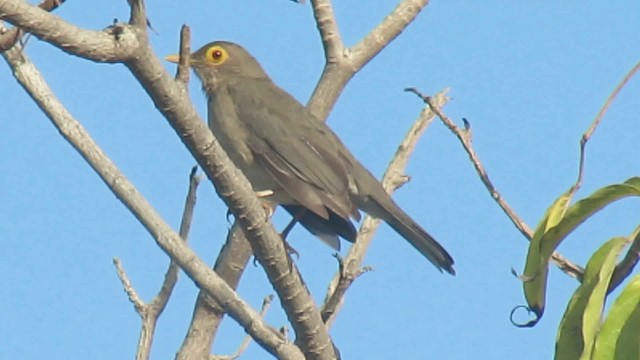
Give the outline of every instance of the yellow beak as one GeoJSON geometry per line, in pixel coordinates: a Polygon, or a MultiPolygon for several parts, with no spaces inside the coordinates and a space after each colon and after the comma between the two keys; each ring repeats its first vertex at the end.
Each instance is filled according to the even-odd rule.
{"type": "Polygon", "coordinates": [[[165,57],[165,60],[170,62],[172,63],[176,63],[176,65],[179,61],[179,55],[177,54],[173,54],[165,57]]]}

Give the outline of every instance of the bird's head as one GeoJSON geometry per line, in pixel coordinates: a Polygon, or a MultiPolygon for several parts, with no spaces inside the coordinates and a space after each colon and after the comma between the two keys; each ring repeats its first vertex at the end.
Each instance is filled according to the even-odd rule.
{"type": "MultiPolygon", "coordinates": [[[[230,83],[235,79],[245,78],[254,79],[268,79],[268,76],[254,57],[241,46],[231,42],[223,41],[218,41],[207,44],[188,56],[188,60],[189,66],[193,68],[196,74],[200,79],[205,90],[215,88],[220,84],[230,83]]],[[[178,55],[169,55],[164,59],[174,63],[178,63],[179,59],[178,55]]]]}

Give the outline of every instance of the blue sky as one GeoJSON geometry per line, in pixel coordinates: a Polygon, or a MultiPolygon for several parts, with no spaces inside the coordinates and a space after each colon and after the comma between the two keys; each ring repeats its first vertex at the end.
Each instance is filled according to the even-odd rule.
{"type": "MultiPolygon", "coordinates": [[[[638,60],[640,3],[634,2],[455,2],[433,1],[410,27],[350,82],[327,122],[364,164],[380,177],[402,137],[424,105],[402,89],[415,86],[429,95],[449,87],[452,100],[443,110],[457,122],[464,116],[472,123],[474,146],[495,184],[510,205],[533,228],[550,203],[574,181],[577,169],[578,141],[612,89],[638,60]]],[[[0,227],[3,231],[1,271],[4,296],[0,296],[0,358],[133,358],[140,321],[123,292],[112,265],[112,257],[119,257],[139,293],[148,301],[156,293],[168,260],[138,223],[59,134],[13,80],[7,66],[0,66],[0,92],[3,96],[0,147],[0,227]]],[[[534,329],[517,329],[509,323],[509,311],[524,302],[520,283],[509,270],[522,271],[527,243],[487,194],[456,138],[436,121],[422,139],[406,171],[413,179],[394,195],[398,203],[442,243],[456,259],[457,277],[441,275],[388,227],[382,225],[364,262],[376,269],[360,278],[352,287],[331,332],[345,359],[469,359],[551,359],[558,323],[577,282],[556,270],[551,271],[546,314],[534,329]]],[[[67,107],[168,222],[178,228],[190,169],[195,163],[151,101],[122,65],[96,64],[69,56],[33,38],[25,50],[67,107]]],[[[194,49],[214,39],[237,41],[252,52],[279,85],[306,103],[323,68],[322,49],[309,6],[282,0],[240,2],[149,2],[149,17],[158,34],[150,36],[159,57],[176,52],[179,28],[184,22],[192,27],[194,49]]],[[[578,196],[639,174],[637,147],[640,80],[635,79],[621,92],[588,146],[584,185],[578,196]]],[[[569,258],[583,265],[599,244],[614,236],[629,234],[637,224],[638,200],[628,199],[601,212],[572,235],[559,250],[569,258]]],[[[209,183],[202,183],[189,243],[208,262],[212,264],[227,231],[226,210],[209,183]]],[[[184,275],[159,324],[152,354],[153,359],[172,359],[183,338],[198,290],[184,275]]],[[[321,300],[336,266],[330,249],[299,228],[289,238],[301,255],[297,263],[315,299],[321,300]]],[[[334,6],[345,44],[353,45],[395,6],[395,1],[336,2],[334,6]]],[[[98,30],[128,15],[125,1],[67,2],[55,14],[84,27],[98,30]]],[[[273,292],[260,267],[249,266],[238,292],[258,309],[263,297],[273,292]]],[[[244,333],[233,321],[227,319],[213,347],[216,353],[234,353],[244,333]]],[[[198,83],[191,82],[191,98],[204,116],[206,108],[198,83]]],[[[275,327],[286,323],[275,302],[266,318],[275,327]]],[[[245,358],[268,358],[262,349],[252,343],[245,358]]],[[[276,216],[277,227],[284,227],[287,217],[276,216]]]]}

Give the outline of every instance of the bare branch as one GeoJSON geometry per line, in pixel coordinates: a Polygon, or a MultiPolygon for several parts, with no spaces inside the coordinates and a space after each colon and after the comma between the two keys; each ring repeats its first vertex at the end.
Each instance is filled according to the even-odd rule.
{"type": "MultiPolygon", "coordinates": [[[[366,216],[360,228],[356,242],[351,247],[345,259],[341,263],[340,269],[334,276],[327,291],[321,313],[325,322],[329,325],[336,315],[348,288],[359,275],[370,268],[361,269],[361,263],[380,222],[378,219],[366,216]]],[[[424,108],[401,142],[382,179],[382,184],[386,191],[391,193],[401,186],[408,180],[403,174],[409,159],[415,148],[421,136],[434,118],[434,114],[430,109],[424,108]]],[[[442,106],[448,102],[446,90],[435,96],[435,102],[442,106]]]]}
{"type": "MultiPolygon", "coordinates": [[[[460,129],[453,121],[441,112],[439,106],[433,102],[433,99],[428,96],[424,95],[414,88],[409,88],[405,90],[414,93],[424,101],[429,107],[452,132],[456,135],[469,157],[480,178],[492,197],[516,227],[523,235],[526,239],[530,241],[532,236],[532,231],[529,227],[516,213],[508,204],[497,190],[489,178],[488,174],[481,162],[472,145],[472,139],[471,126],[467,120],[463,118],[465,126],[464,129],[460,129]]],[[[552,259],[561,270],[571,276],[578,279],[582,277],[583,268],[571,262],[555,251],[552,256],[552,259]]]]}
{"type": "Polygon", "coordinates": [[[180,38],[179,62],[177,67],[176,80],[181,82],[186,85],[189,81],[190,74],[190,70],[188,61],[188,57],[191,52],[190,28],[184,24],[181,28],[180,38]]]}
{"type": "Polygon", "coordinates": [[[123,289],[127,295],[128,298],[133,305],[137,313],[142,317],[146,305],[138,295],[130,281],[120,261],[117,257],[113,259],[113,263],[116,268],[117,275],[123,285],[123,289]]]}
{"type": "Polygon", "coordinates": [[[589,128],[583,136],[583,139],[589,139],[592,135],[601,121],[613,101],[618,95],[632,77],[636,75],[640,69],[640,63],[638,63],[628,72],[620,83],[616,87],[607,99],[599,112],[596,116],[589,128]]]}
{"type": "MultiPolygon", "coordinates": [[[[136,311],[142,318],[142,325],[137,348],[136,357],[137,360],[145,360],[149,359],[154,335],[158,320],[168,302],[176,283],[177,283],[179,267],[172,259],[166,272],[164,280],[157,295],[149,304],[145,304],[140,300],[134,303],[136,311]]],[[[190,174],[189,188],[180,228],[180,236],[186,242],[188,237],[193,211],[196,200],[195,196],[197,187],[202,178],[196,175],[197,168],[195,166],[190,174]]],[[[123,283],[126,292],[131,300],[135,292],[133,288],[128,280],[119,260],[115,257],[114,261],[119,277],[123,283]]]]}
{"type": "MultiPolygon", "coordinates": [[[[15,26],[13,29],[3,32],[0,36],[0,52],[7,50],[11,47],[22,37],[23,33],[21,29],[15,26]]],[[[56,9],[67,0],[45,0],[36,6],[46,11],[50,12],[56,9]]]]}
{"type": "Polygon", "coordinates": [[[244,230],[257,259],[263,267],[279,298],[296,333],[296,338],[302,346],[306,356],[314,358],[334,358],[333,349],[328,335],[313,301],[298,272],[286,253],[282,239],[268,220],[252,188],[245,176],[235,167],[209,129],[200,119],[186,94],[183,84],[172,81],[157,61],[150,48],[146,47],[143,54],[138,55],[126,64],[134,75],[150,95],[156,106],[160,110],[208,176],[213,182],[217,192],[234,214],[244,230]]]}
{"type": "Polygon", "coordinates": [[[585,165],[586,147],[587,143],[593,135],[613,101],[628,82],[640,69],[640,63],[638,63],[628,72],[620,83],[616,87],[609,96],[603,105],[601,109],[581,138],[579,148],[580,148],[579,163],[579,167],[576,181],[570,190],[573,195],[581,187],[583,178],[585,165]]]}
{"type": "Polygon", "coordinates": [[[129,299],[134,305],[136,311],[142,320],[141,330],[138,341],[136,356],[136,360],[145,360],[149,359],[150,352],[157,322],[159,314],[154,314],[151,306],[144,303],[138,296],[126,274],[119,259],[114,257],[113,262],[116,268],[117,274],[123,285],[124,290],[127,294],[129,299]]]}
{"type": "Polygon", "coordinates": [[[334,14],[329,0],[312,0],[312,6],[325,51],[325,57],[326,63],[320,79],[307,105],[311,113],[321,120],[325,120],[333,107],[339,96],[350,79],[365,65],[404,30],[417,16],[422,9],[428,4],[429,0],[406,0],[400,1],[397,7],[374,29],[357,44],[351,48],[345,48],[340,37],[334,14]]]}
{"type": "Polygon", "coordinates": [[[148,24],[147,17],[146,17],[144,1],[140,0],[127,0],[131,10],[130,13],[130,18],[129,23],[137,28],[142,32],[146,32],[146,28],[148,24]]]}
{"type": "MultiPolygon", "coordinates": [[[[156,106],[168,120],[210,179],[214,181],[217,191],[236,215],[249,238],[255,240],[251,242],[256,257],[265,268],[276,289],[300,342],[310,344],[305,350],[310,357],[321,353],[326,358],[333,358],[333,349],[318,312],[312,311],[315,307],[297,272],[291,272],[281,239],[267,220],[247,180],[233,165],[209,130],[200,119],[186,95],[184,88],[170,79],[147,43],[145,34],[125,25],[113,27],[111,42],[129,50],[120,52],[128,55],[126,65],[151,96],[156,106]],[[308,316],[304,315],[306,311],[316,312],[308,316]],[[137,39],[138,33],[144,39],[137,39]]],[[[76,42],[77,37],[82,37],[82,31],[39,9],[27,6],[15,0],[0,0],[0,10],[8,21],[20,26],[68,51],[74,50],[87,58],[87,49],[79,46],[88,44],[76,42]],[[49,20],[57,24],[55,28],[43,25],[49,20]],[[32,16],[41,16],[40,21],[33,21],[32,16]]],[[[151,219],[142,217],[132,205],[125,203],[154,236],[162,249],[171,253],[163,239],[171,230],[159,231],[158,224],[151,219]]],[[[269,352],[276,353],[278,344],[271,342],[269,352]]],[[[263,340],[260,345],[269,346],[263,340]]],[[[98,38],[105,34],[95,33],[98,38]]],[[[235,320],[241,320],[236,313],[235,320]]],[[[105,58],[110,62],[114,58],[105,58]]],[[[106,180],[108,185],[115,185],[106,180]]]]}
{"type": "MultiPolygon", "coordinates": [[[[189,235],[194,209],[196,202],[196,194],[197,188],[203,177],[196,175],[197,167],[193,167],[189,177],[189,186],[180,227],[179,234],[182,240],[187,242],[189,235]]],[[[177,281],[179,269],[178,265],[171,259],[168,269],[165,274],[165,279],[158,294],[150,303],[151,310],[158,318],[166,306],[177,281]]]]}
{"type": "Polygon", "coordinates": [[[423,8],[428,5],[429,0],[403,0],[398,5],[384,20],[363,39],[351,49],[352,55],[350,59],[353,68],[357,72],[401,33],[410,23],[414,21],[423,8]]]}
{"type": "MultiPolygon", "coordinates": [[[[156,106],[168,120],[210,179],[214,181],[217,191],[236,215],[249,238],[256,240],[251,242],[256,257],[265,268],[279,295],[292,323],[298,339],[302,344],[311,344],[306,350],[309,356],[322,353],[325,358],[333,358],[333,349],[318,312],[309,316],[304,316],[304,312],[315,308],[308,292],[304,287],[298,273],[290,271],[286,255],[281,239],[267,220],[247,180],[233,165],[209,130],[200,119],[186,95],[184,88],[171,80],[147,43],[137,39],[128,43],[120,42],[120,46],[130,45],[136,51],[125,64],[151,96],[156,106]]],[[[158,223],[151,218],[142,216],[132,204],[121,198],[130,209],[153,235],[160,247],[173,255],[170,243],[163,242],[164,237],[173,238],[170,228],[162,230],[158,223]]],[[[27,25],[37,34],[44,29],[39,25],[32,23],[30,17],[5,11],[4,5],[16,2],[9,0],[0,0],[0,11],[12,14],[7,17],[8,21],[20,21],[20,26],[27,25]]],[[[113,37],[117,40],[131,37],[135,38],[138,32],[123,25],[113,37]]],[[[277,342],[258,341],[272,353],[279,352],[277,342]]],[[[59,37],[39,34],[45,40],[60,41],[63,37],[59,37]]],[[[237,313],[233,317],[245,326],[249,324],[237,313]]],[[[117,192],[116,184],[106,181],[117,192]]],[[[191,253],[184,253],[183,256],[196,255],[191,253]]],[[[57,19],[64,26],[70,26],[57,19]]],[[[52,15],[44,13],[51,19],[52,15]]],[[[180,259],[179,264],[184,265],[180,259]]]]}
{"type": "Polygon", "coordinates": [[[497,190],[491,181],[486,171],[472,145],[472,134],[470,125],[465,119],[465,125],[464,129],[460,129],[452,120],[445,116],[429,97],[422,94],[415,88],[410,88],[405,90],[414,93],[419,97],[434,111],[449,130],[455,134],[463,146],[480,178],[492,197],[506,214],[520,232],[530,241],[533,232],[528,226],[515,212],[508,204],[497,190]]]}
{"type": "Polygon", "coordinates": [[[338,260],[339,266],[338,274],[340,275],[333,278],[329,286],[321,312],[321,316],[327,327],[331,326],[337,315],[336,311],[342,307],[346,293],[355,280],[361,275],[374,269],[371,267],[365,267],[357,269],[357,265],[355,273],[345,271],[345,267],[343,259],[337,254],[335,254],[336,259],[338,260]]]}
{"type": "Polygon", "coordinates": [[[311,0],[311,4],[313,11],[313,13],[322,42],[326,60],[327,63],[335,63],[339,62],[345,46],[343,44],[330,0],[311,0]]]}
{"type": "Polygon", "coordinates": [[[325,121],[335,104],[338,98],[348,82],[356,73],[349,69],[347,62],[338,62],[340,63],[326,65],[319,81],[311,97],[306,106],[313,115],[321,121],[325,121]]]}
{"type": "Polygon", "coordinates": [[[93,31],[82,29],[63,20],[59,17],[21,0],[0,0],[0,13],[2,19],[43,40],[48,42],[72,55],[79,56],[90,60],[104,62],[117,62],[129,58],[139,46],[139,40],[130,26],[122,24],[113,26],[104,31],[93,31]]]}
{"type": "MultiPolygon", "coordinates": [[[[185,99],[184,88],[171,83],[146,42],[146,32],[140,32],[139,26],[143,21],[135,20],[137,11],[140,20],[144,14],[144,8],[140,0],[132,0],[132,15],[132,23],[139,28],[120,24],[112,26],[107,32],[84,32],[49,14],[43,15],[35,12],[29,17],[26,9],[17,13],[11,10],[24,5],[16,0],[0,0],[0,11],[8,21],[24,28],[40,38],[50,42],[68,52],[97,61],[115,61],[126,60],[126,65],[150,94],[156,106],[168,120],[208,175],[216,184],[216,189],[236,215],[248,235],[257,258],[265,268],[281,299],[295,331],[298,342],[310,345],[304,347],[306,355],[330,358],[334,355],[330,340],[324,329],[319,314],[314,314],[314,304],[296,272],[281,265],[290,263],[279,261],[287,258],[272,227],[265,222],[264,214],[259,212],[256,200],[243,176],[237,172],[224,153],[220,151],[218,143],[198,118],[192,105],[185,99]],[[35,15],[42,17],[37,22],[31,21],[35,15]],[[83,41],[76,40],[85,35],[89,38],[83,41]],[[55,24],[50,26],[42,24],[55,24]]],[[[162,228],[153,230],[156,224],[139,217],[142,223],[147,227],[163,250],[172,253],[161,240],[168,234],[162,228]]],[[[334,96],[327,97],[330,103],[325,109],[327,114],[345,83],[353,76],[354,71],[341,69],[337,74],[341,84],[334,96]]]]}
{"type": "MultiPolygon", "coordinates": [[[[206,289],[209,295],[217,299],[235,320],[266,349],[279,358],[300,359],[304,357],[297,348],[291,344],[282,341],[281,335],[262,321],[257,313],[247,304],[190,249],[182,242],[180,238],[139,193],[95,143],[84,129],[60,103],[33,65],[26,58],[19,47],[15,47],[2,54],[12,68],[14,76],[48,117],[64,137],[77,150],[115,194],[145,227],[164,251],[171,256],[200,287],[206,289]]],[[[160,72],[166,76],[166,82],[171,81],[166,72],[160,72]]],[[[176,91],[174,86],[169,86],[176,91]]]]}
{"type": "MultiPolygon", "coordinates": [[[[191,322],[186,335],[176,357],[177,360],[185,360],[195,358],[205,358],[210,354],[214,338],[225,313],[224,307],[207,295],[202,288],[197,298],[191,322]]],[[[242,230],[237,221],[236,221],[228,233],[226,241],[219,254],[213,269],[233,289],[237,288],[241,276],[252,254],[251,246],[246,239],[242,230]]]]}
{"type": "MultiPolygon", "coordinates": [[[[230,355],[223,355],[211,356],[209,360],[234,360],[239,358],[246,350],[251,342],[252,338],[250,335],[245,336],[238,349],[234,354],[230,355]]],[[[261,307],[260,316],[264,317],[273,299],[273,295],[269,295],[263,299],[263,302],[261,307]]]]}

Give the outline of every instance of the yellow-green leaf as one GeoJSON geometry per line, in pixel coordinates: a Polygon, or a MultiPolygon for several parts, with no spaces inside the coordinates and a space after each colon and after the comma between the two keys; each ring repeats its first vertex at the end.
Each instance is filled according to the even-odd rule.
{"type": "Polygon", "coordinates": [[[522,276],[524,292],[529,309],[536,314],[538,318],[523,326],[533,326],[542,315],[544,311],[548,270],[548,263],[553,252],[570,233],[592,215],[611,203],[629,196],[640,196],[640,177],[633,177],[620,184],[611,185],[602,188],[571,206],[567,206],[573,194],[573,188],[561,195],[546,212],[536,229],[530,243],[524,272],[522,276]]]}
{"type": "Polygon", "coordinates": [[[567,236],[589,217],[611,203],[626,197],[633,196],[640,196],[640,177],[629,178],[625,183],[606,186],[596,191],[588,197],[581,200],[569,207],[561,221],[555,226],[545,233],[541,242],[541,257],[548,259],[559,245],[563,239],[567,236]]]}
{"type": "Polygon", "coordinates": [[[530,243],[524,272],[522,276],[524,292],[529,309],[535,313],[537,318],[526,326],[533,326],[541,316],[544,311],[546,283],[548,272],[547,262],[542,258],[540,253],[541,241],[545,233],[559,223],[568,206],[573,193],[569,190],[556,199],[546,212],[543,218],[536,228],[530,243]]]}
{"type": "Polygon", "coordinates": [[[557,337],[555,358],[563,360],[586,360],[590,359],[596,335],[600,327],[601,320],[606,294],[612,273],[615,267],[617,258],[621,251],[628,241],[626,237],[617,237],[608,241],[596,251],[589,261],[585,270],[582,283],[572,297],[561,322],[557,337]]]}
{"type": "Polygon", "coordinates": [[[613,304],[609,311],[600,331],[596,339],[593,355],[593,360],[637,359],[640,359],[640,275],[636,275],[625,288],[613,304]]]}

